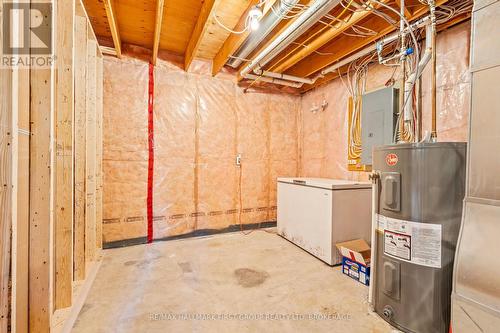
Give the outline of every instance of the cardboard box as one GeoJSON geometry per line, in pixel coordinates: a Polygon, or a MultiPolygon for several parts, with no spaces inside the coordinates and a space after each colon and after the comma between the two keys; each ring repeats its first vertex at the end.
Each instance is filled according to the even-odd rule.
{"type": "Polygon", "coordinates": [[[370,274],[370,263],[371,251],[370,247],[365,240],[361,239],[339,243],[335,245],[343,256],[342,263],[342,272],[365,285],[369,286],[370,274]]]}

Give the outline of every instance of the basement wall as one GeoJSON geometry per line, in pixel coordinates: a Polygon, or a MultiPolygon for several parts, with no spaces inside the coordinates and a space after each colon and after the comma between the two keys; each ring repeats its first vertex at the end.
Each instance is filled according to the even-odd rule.
{"type": "MultiPolygon", "coordinates": [[[[203,63],[194,64],[192,73],[186,73],[171,63],[160,61],[155,70],[154,134],[155,155],[153,189],[154,240],[185,234],[202,234],[208,231],[239,228],[239,224],[252,224],[276,220],[276,176],[297,176],[299,163],[298,144],[298,121],[300,106],[300,96],[259,93],[244,93],[237,85],[233,75],[221,75],[213,78],[203,63]],[[236,154],[242,154],[242,167],[236,167],[236,154]]],[[[147,214],[148,136],[147,111],[148,63],[128,58],[120,60],[106,56],[104,63],[104,162],[104,223],[103,228],[104,244],[125,240],[142,241],[147,234],[147,214]]]]}
{"type": "MultiPolygon", "coordinates": [[[[363,172],[351,172],[347,170],[348,157],[348,92],[341,79],[336,79],[303,95],[301,103],[301,139],[302,143],[301,176],[313,177],[337,178],[353,180],[368,180],[368,174],[363,172]],[[313,113],[309,111],[314,107],[320,105],[324,99],[328,102],[328,107],[323,112],[313,113]]],[[[467,141],[470,102],[470,84],[469,61],[470,39],[470,21],[449,29],[439,34],[437,40],[437,65],[438,141],[467,141]]],[[[423,132],[431,129],[431,97],[430,64],[423,73],[422,96],[423,132]]],[[[369,68],[366,91],[368,92],[382,88],[392,75],[394,68],[381,65],[376,65],[369,68]]]]}
{"type": "MultiPolygon", "coordinates": [[[[198,235],[215,230],[238,230],[240,221],[246,225],[276,220],[276,177],[319,177],[366,180],[367,173],[347,172],[347,134],[348,92],[339,78],[300,97],[296,96],[253,92],[245,94],[236,84],[235,76],[225,73],[212,77],[207,63],[195,62],[188,74],[170,62],[159,61],[155,71],[154,132],[155,157],[153,187],[154,239],[163,239],[180,235],[198,235]],[[310,113],[311,108],[320,104],[325,99],[329,104],[324,112],[310,113]],[[235,166],[236,154],[242,154],[242,168],[235,166]]],[[[104,76],[103,237],[108,247],[145,241],[147,233],[148,136],[148,63],[136,59],[104,57],[104,76]]],[[[464,23],[438,35],[438,140],[443,141],[466,141],[470,94],[469,57],[470,23],[464,23]]],[[[369,69],[367,92],[383,87],[392,74],[393,68],[374,66],[369,69]]],[[[423,80],[423,98],[424,130],[430,128],[430,71],[427,67],[423,80]]]]}

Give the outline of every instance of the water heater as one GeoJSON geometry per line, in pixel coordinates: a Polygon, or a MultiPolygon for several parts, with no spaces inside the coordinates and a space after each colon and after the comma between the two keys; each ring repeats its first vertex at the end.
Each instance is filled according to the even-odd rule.
{"type": "Polygon", "coordinates": [[[375,207],[377,212],[374,226],[375,238],[375,269],[372,273],[373,283],[373,304],[376,312],[388,322],[402,331],[418,333],[448,332],[450,320],[450,300],[454,254],[460,227],[465,187],[466,163],[466,143],[412,143],[378,147],[374,149],[373,164],[374,171],[378,178],[378,192],[375,207]]]}

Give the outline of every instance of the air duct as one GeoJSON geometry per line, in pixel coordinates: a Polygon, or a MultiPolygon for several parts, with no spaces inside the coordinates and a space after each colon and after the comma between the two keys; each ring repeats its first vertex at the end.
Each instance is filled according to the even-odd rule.
{"type": "Polygon", "coordinates": [[[246,74],[248,74],[255,69],[259,70],[269,62],[293,41],[300,36],[337,5],[341,0],[317,0],[294,21],[244,68],[241,72],[241,76],[245,77],[246,74]]]}
{"type": "Polygon", "coordinates": [[[240,47],[226,64],[234,68],[238,68],[246,57],[268,36],[288,12],[298,3],[298,0],[280,0],[273,5],[269,15],[265,16],[260,22],[260,26],[258,30],[251,33],[244,43],[240,47]]]}

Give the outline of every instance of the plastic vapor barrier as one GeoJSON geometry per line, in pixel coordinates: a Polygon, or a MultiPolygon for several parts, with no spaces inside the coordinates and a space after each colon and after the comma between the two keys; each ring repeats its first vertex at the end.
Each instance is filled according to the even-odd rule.
{"type": "MultiPolygon", "coordinates": [[[[233,230],[240,224],[252,224],[276,220],[276,178],[301,176],[359,180],[367,180],[367,173],[347,171],[348,123],[348,92],[342,81],[338,79],[311,91],[301,97],[266,93],[245,93],[238,87],[234,76],[223,72],[214,78],[210,74],[210,67],[207,62],[195,61],[188,74],[170,62],[160,61],[155,69],[154,126],[153,227],[155,240],[181,235],[202,234],[208,230],[233,230]],[[324,102],[329,103],[324,111],[311,112],[324,102]],[[241,155],[241,167],[236,166],[236,156],[241,155]]],[[[148,163],[148,64],[131,58],[117,59],[105,56],[104,98],[104,243],[146,238],[147,232],[146,208],[148,163]]],[[[470,24],[465,22],[438,35],[438,140],[443,141],[466,141],[470,94],[470,84],[468,43],[470,24]]],[[[369,68],[366,91],[370,91],[383,87],[392,74],[394,68],[376,65],[369,68]]],[[[428,67],[423,75],[423,131],[430,129],[430,72],[428,67]]]]}
{"type": "Polygon", "coordinates": [[[103,153],[103,243],[127,239],[142,237],[147,234],[146,209],[148,154],[147,128],[148,74],[148,63],[133,60],[121,61],[114,58],[106,57],[104,63],[104,74],[103,153]]]}
{"type": "MultiPolygon", "coordinates": [[[[167,62],[160,61],[155,70],[153,212],[154,240],[209,230],[221,230],[241,224],[252,224],[276,220],[276,177],[298,176],[298,120],[300,108],[300,98],[296,96],[251,93],[245,94],[236,84],[234,76],[224,75],[213,78],[205,73],[203,64],[196,65],[194,71],[187,73],[167,62]],[[236,157],[241,154],[241,167],[236,166],[236,157]]],[[[147,65],[128,59],[120,61],[106,57],[105,126],[109,140],[105,140],[105,151],[122,157],[119,164],[107,160],[109,155],[105,153],[105,243],[127,240],[146,236],[147,152],[147,65]]]]}
{"type": "MultiPolygon", "coordinates": [[[[368,175],[361,172],[351,172],[347,170],[348,128],[348,92],[341,79],[336,79],[329,83],[307,93],[303,96],[301,108],[302,112],[301,135],[302,144],[301,175],[309,177],[339,178],[353,180],[366,180],[368,175]],[[324,111],[312,112],[325,101],[329,104],[324,111]]],[[[469,46],[470,34],[470,23],[464,23],[438,34],[437,45],[437,61],[438,89],[437,93],[438,109],[438,141],[467,141],[470,100],[469,46]]],[[[377,65],[369,68],[366,86],[367,92],[383,88],[393,73],[393,67],[377,65]]],[[[423,72],[422,83],[422,97],[423,131],[430,130],[431,102],[430,89],[431,85],[430,76],[430,65],[423,72]]],[[[394,77],[398,79],[399,73],[394,77]]]]}

